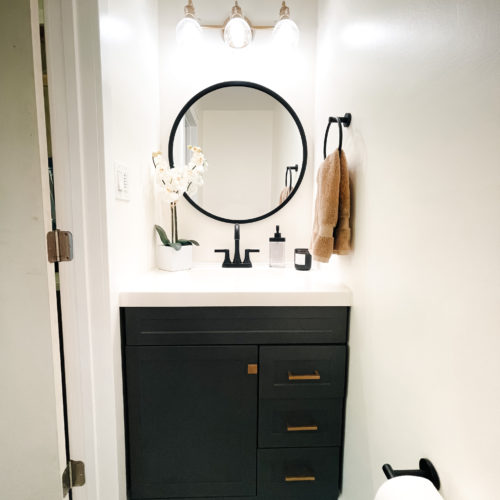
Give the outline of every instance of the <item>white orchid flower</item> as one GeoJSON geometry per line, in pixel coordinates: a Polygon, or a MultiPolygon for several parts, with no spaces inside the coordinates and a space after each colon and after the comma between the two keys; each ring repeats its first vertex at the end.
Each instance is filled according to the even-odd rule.
{"type": "Polygon", "coordinates": [[[174,203],[177,202],[180,197],[180,195],[176,192],[167,191],[163,191],[162,194],[163,197],[166,201],[170,203],[174,203]]]}
{"type": "MultiPolygon", "coordinates": [[[[199,186],[203,185],[203,174],[207,170],[208,164],[202,152],[201,148],[194,146],[187,146],[192,154],[188,165],[171,168],[160,153],[162,152],[153,153],[152,157],[155,168],[155,184],[157,188],[166,201],[170,203],[171,217],[172,222],[171,227],[171,237],[172,245],[177,250],[181,248],[178,237],[177,214],[176,203],[185,192],[192,195],[197,192],[199,186]]],[[[199,244],[193,240],[189,240],[191,244],[199,244]]],[[[158,226],[156,228],[158,232],[158,226]]]]}
{"type": "Polygon", "coordinates": [[[195,194],[199,186],[203,185],[203,174],[207,171],[208,164],[200,148],[196,146],[187,146],[192,153],[192,155],[188,165],[171,168],[160,153],[153,154],[153,162],[156,168],[155,175],[156,184],[167,201],[171,203],[176,202],[186,191],[189,194],[195,194]]]}

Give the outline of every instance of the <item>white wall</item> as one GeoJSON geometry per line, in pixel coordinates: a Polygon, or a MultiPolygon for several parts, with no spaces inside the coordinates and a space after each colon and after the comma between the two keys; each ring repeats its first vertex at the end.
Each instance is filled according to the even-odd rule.
{"type": "Polygon", "coordinates": [[[270,205],[271,192],[270,173],[272,169],[273,149],[273,112],[262,110],[203,110],[199,131],[199,141],[207,158],[210,158],[209,168],[204,175],[203,208],[218,216],[225,217],[230,213],[235,218],[250,218],[266,213],[277,205],[270,205]],[[241,151],[241,136],[246,137],[251,145],[258,146],[241,151]]]}
{"type": "Polygon", "coordinates": [[[109,498],[126,499],[125,482],[125,456],[120,345],[120,330],[118,296],[121,283],[135,274],[149,270],[153,265],[154,225],[154,210],[151,153],[159,149],[158,31],[157,0],[99,0],[100,16],[104,123],[104,141],[106,165],[106,184],[109,249],[112,327],[109,339],[101,339],[103,347],[102,358],[110,366],[108,379],[99,381],[108,389],[108,400],[100,402],[107,407],[106,413],[109,417],[109,440],[106,444],[109,485],[117,485],[118,490],[109,489],[109,498]],[[130,201],[120,201],[115,198],[115,162],[128,166],[130,194],[130,201]]]}
{"type": "MultiPolygon", "coordinates": [[[[432,459],[443,481],[442,493],[447,500],[490,500],[498,497],[498,471],[500,467],[500,307],[500,138],[500,5],[497,0],[414,1],[386,0],[379,2],[320,0],[317,64],[316,138],[322,136],[328,114],[353,113],[353,124],[346,134],[345,148],[354,180],[354,250],[352,256],[339,258],[329,269],[334,279],[345,278],[354,293],[350,331],[350,359],[343,500],[370,500],[384,479],[380,466],[387,461],[399,469],[417,466],[419,456],[432,459]]],[[[319,140],[315,152],[320,157],[319,140]]],[[[333,144],[338,138],[332,130],[333,144]]]]}
{"type": "Polygon", "coordinates": [[[101,17],[101,32],[104,100],[107,165],[109,183],[108,188],[112,226],[110,230],[111,252],[113,256],[112,269],[116,277],[147,270],[152,267],[154,258],[152,242],[154,213],[151,153],[159,147],[158,37],[157,0],[137,2],[133,0],[102,0],[101,17]],[[115,200],[113,163],[126,165],[129,171],[130,201],[115,200]]]}
{"type": "MultiPolygon", "coordinates": [[[[288,2],[291,12],[301,31],[300,47],[290,54],[274,52],[270,47],[271,32],[257,31],[254,43],[242,50],[232,50],[225,46],[218,31],[204,31],[204,45],[194,53],[178,48],[175,41],[175,26],[182,15],[185,0],[173,0],[159,3],[160,23],[160,83],[161,105],[161,148],[166,156],[171,126],[182,107],[193,95],[212,84],[229,80],[248,80],[267,86],[282,96],[296,111],[304,127],[310,149],[313,143],[312,131],[314,115],[314,86],[316,27],[316,0],[306,1],[292,0],[288,2]]],[[[244,226],[241,230],[241,248],[260,248],[262,252],[251,259],[264,262],[268,260],[268,240],[274,231],[274,226],[279,223],[287,242],[287,259],[293,260],[293,248],[308,246],[311,226],[310,209],[312,201],[312,160],[309,156],[308,168],[301,188],[287,206],[272,217],[260,222],[244,226]]],[[[230,225],[212,220],[197,211],[182,199],[178,209],[180,233],[185,237],[197,239],[202,246],[195,248],[194,259],[204,261],[219,261],[221,257],[213,253],[214,248],[233,248],[233,230],[230,225]]],[[[255,0],[241,4],[245,14],[255,25],[272,24],[279,16],[280,3],[263,0],[255,0]]],[[[208,2],[195,2],[196,14],[204,24],[221,24],[230,11],[231,4],[223,0],[215,0],[208,2]]],[[[157,213],[157,222],[168,224],[168,209],[164,205],[162,214],[157,213]]]]}

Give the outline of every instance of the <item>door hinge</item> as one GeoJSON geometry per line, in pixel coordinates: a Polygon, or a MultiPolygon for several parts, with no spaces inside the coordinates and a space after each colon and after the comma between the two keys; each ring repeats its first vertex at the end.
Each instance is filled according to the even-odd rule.
{"type": "Polygon", "coordinates": [[[65,497],[73,487],[82,487],[85,483],[85,467],[84,462],[78,461],[70,460],[62,475],[63,495],[65,497]]]}
{"type": "Polygon", "coordinates": [[[57,229],[47,233],[47,243],[48,259],[50,263],[58,262],[71,261],[73,258],[73,240],[72,233],[68,231],[62,231],[57,229]]]}

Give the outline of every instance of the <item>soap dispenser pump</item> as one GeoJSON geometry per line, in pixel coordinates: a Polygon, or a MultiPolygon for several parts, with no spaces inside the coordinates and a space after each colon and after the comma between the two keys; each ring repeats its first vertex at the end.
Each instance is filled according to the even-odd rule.
{"type": "Polygon", "coordinates": [[[279,230],[279,225],[276,225],[276,231],[273,237],[269,238],[269,263],[270,267],[285,267],[285,238],[281,234],[279,230]]]}

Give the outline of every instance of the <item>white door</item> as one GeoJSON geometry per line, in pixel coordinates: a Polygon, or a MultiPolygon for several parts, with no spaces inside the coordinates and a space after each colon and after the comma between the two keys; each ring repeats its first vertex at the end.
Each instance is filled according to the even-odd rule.
{"type": "Polygon", "coordinates": [[[47,261],[45,235],[50,229],[50,207],[40,51],[38,31],[38,2],[34,0],[0,0],[0,277],[0,498],[7,500],[57,500],[62,498],[61,474],[65,466],[64,431],[54,268],[47,261]]]}

